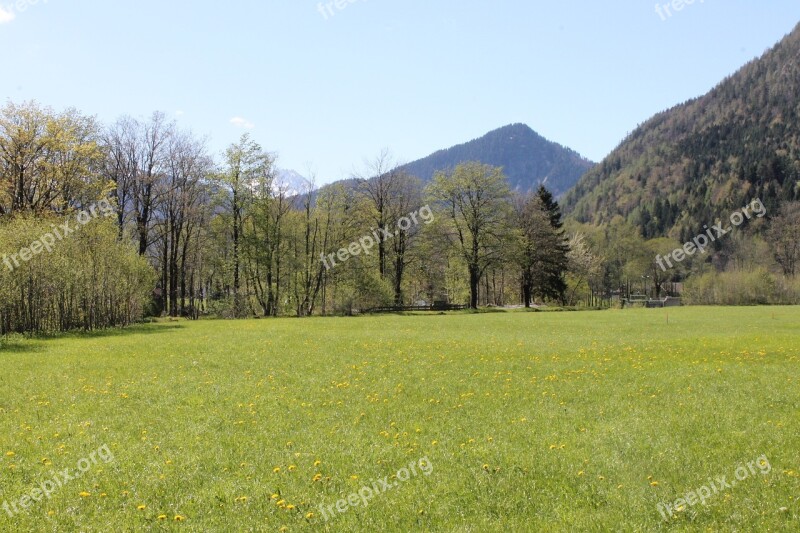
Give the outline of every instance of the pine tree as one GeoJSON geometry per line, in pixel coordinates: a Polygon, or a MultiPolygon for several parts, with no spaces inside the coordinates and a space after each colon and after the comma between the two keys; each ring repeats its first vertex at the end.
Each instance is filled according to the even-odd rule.
{"type": "Polygon", "coordinates": [[[527,308],[533,299],[564,301],[566,289],[565,274],[568,267],[568,256],[569,248],[563,229],[560,207],[546,187],[541,186],[535,195],[525,200],[517,211],[523,237],[523,251],[521,258],[523,299],[527,308]]]}

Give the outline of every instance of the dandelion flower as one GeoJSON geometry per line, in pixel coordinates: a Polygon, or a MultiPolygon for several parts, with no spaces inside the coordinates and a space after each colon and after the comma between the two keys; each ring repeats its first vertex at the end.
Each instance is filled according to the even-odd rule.
{"type": "Polygon", "coordinates": [[[92,495],[89,492],[83,491],[79,493],[79,496],[83,498],[86,498],[92,495]]]}
{"type": "Polygon", "coordinates": [[[181,515],[175,515],[174,520],[175,521],[181,521],[185,520],[185,517],[181,515]]]}
{"type": "Polygon", "coordinates": [[[146,505],[138,505],[137,508],[137,510],[142,511],[146,509],[146,505]]]}

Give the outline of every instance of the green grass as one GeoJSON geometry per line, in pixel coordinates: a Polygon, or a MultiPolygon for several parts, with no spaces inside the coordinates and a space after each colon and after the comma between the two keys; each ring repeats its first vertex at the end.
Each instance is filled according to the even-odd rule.
{"type": "Polygon", "coordinates": [[[17,501],[39,484],[106,444],[114,454],[114,462],[101,462],[13,519],[0,509],[0,531],[436,531],[797,531],[800,527],[800,308],[686,308],[669,310],[640,310],[576,313],[505,313],[162,323],[116,332],[42,340],[7,340],[0,350],[0,501],[17,501]],[[673,501],[723,475],[731,481],[738,466],[765,455],[772,469],[765,475],[758,469],[736,485],[663,521],[656,504],[673,501]],[[425,457],[429,461],[429,476],[420,471],[370,501],[324,520],[319,510],[425,457]]]}

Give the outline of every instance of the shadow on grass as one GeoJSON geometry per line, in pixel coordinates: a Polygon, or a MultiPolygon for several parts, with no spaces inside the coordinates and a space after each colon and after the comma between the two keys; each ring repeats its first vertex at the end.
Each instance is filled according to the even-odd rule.
{"type": "Polygon", "coordinates": [[[0,355],[5,354],[17,354],[41,352],[45,351],[44,343],[30,339],[26,340],[7,339],[5,340],[0,340],[0,355]]]}
{"type": "Polygon", "coordinates": [[[363,313],[352,315],[352,317],[370,317],[393,316],[412,316],[416,317],[425,316],[455,316],[474,315],[500,313],[507,313],[513,310],[499,307],[484,307],[476,309],[446,310],[414,311],[390,311],[363,313]]]}
{"type": "Polygon", "coordinates": [[[69,339],[96,339],[122,337],[137,335],[153,335],[171,333],[184,329],[184,325],[178,324],[150,323],[148,324],[139,324],[125,328],[113,328],[88,332],[82,331],[48,335],[40,335],[29,337],[18,335],[14,335],[4,338],[0,337],[0,354],[9,353],[14,353],[18,354],[44,352],[48,343],[56,340],[69,339]]]}
{"type": "Polygon", "coordinates": [[[139,324],[124,328],[115,328],[86,332],[71,332],[51,337],[57,339],[64,338],[90,338],[123,337],[137,334],[144,335],[150,335],[166,333],[170,333],[184,329],[184,325],[180,323],[149,323],[145,324],[139,324]]]}

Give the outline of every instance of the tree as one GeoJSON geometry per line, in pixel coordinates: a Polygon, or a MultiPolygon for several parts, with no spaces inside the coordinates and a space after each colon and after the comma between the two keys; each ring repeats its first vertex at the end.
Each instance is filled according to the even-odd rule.
{"type": "Polygon", "coordinates": [[[170,139],[174,133],[174,124],[166,122],[165,116],[161,113],[154,113],[150,122],[140,125],[135,157],[136,164],[134,177],[132,181],[132,199],[139,245],[139,255],[146,255],[149,243],[152,218],[158,197],[158,192],[163,189],[160,185],[166,174],[166,165],[170,139]]]}
{"type": "MultiPolygon", "coordinates": [[[[408,267],[415,259],[413,251],[421,233],[421,228],[417,226],[405,231],[400,231],[392,241],[391,251],[392,263],[392,278],[395,304],[401,306],[404,302],[403,285],[406,271],[408,267]]],[[[398,171],[396,176],[395,189],[397,196],[393,204],[393,220],[397,220],[409,214],[422,208],[422,186],[418,179],[402,171],[398,171]]]]}
{"type": "Polygon", "coordinates": [[[152,241],[151,231],[154,221],[154,215],[162,193],[169,190],[167,182],[171,138],[175,135],[175,124],[167,121],[165,115],[157,112],[152,115],[149,121],[144,122],[128,117],[122,117],[103,134],[103,141],[106,157],[103,167],[105,177],[115,184],[118,209],[119,234],[121,238],[128,218],[132,221],[140,255],[145,256],[152,241]]]}
{"type": "Polygon", "coordinates": [[[630,258],[630,264],[639,265],[646,286],[651,282],[657,299],[661,298],[664,289],[664,285],[672,279],[677,278],[687,270],[694,258],[702,260],[703,254],[699,251],[693,256],[687,256],[686,263],[675,263],[672,268],[665,269],[656,261],[656,257],[666,257],[674,250],[680,248],[681,244],[671,238],[657,238],[646,241],[643,247],[630,258]]]}
{"type": "Polygon", "coordinates": [[[533,298],[548,299],[564,301],[567,287],[565,277],[569,264],[568,254],[569,248],[562,227],[560,208],[550,193],[542,185],[535,195],[518,202],[517,219],[522,238],[522,252],[520,256],[520,266],[522,273],[523,304],[529,308],[533,298]]]}
{"type": "Polygon", "coordinates": [[[116,202],[118,231],[119,239],[123,238],[126,226],[126,220],[133,192],[133,184],[137,174],[138,163],[136,158],[137,146],[138,122],[128,116],[119,119],[103,133],[102,142],[105,154],[102,169],[104,177],[113,183],[116,202]]]}
{"type": "Polygon", "coordinates": [[[595,248],[602,251],[605,258],[603,265],[603,289],[610,291],[620,290],[624,293],[630,292],[632,282],[641,279],[642,274],[649,270],[654,257],[647,257],[645,262],[636,259],[641,256],[644,248],[644,242],[637,228],[626,221],[619,215],[614,218],[596,234],[594,240],[595,248]]]}
{"type": "MultiPolygon", "coordinates": [[[[398,197],[399,173],[398,169],[394,166],[388,149],[384,149],[373,161],[367,163],[366,174],[356,176],[359,186],[359,191],[369,204],[367,218],[380,235],[393,222],[392,217],[394,213],[398,197]]],[[[382,239],[377,243],[378,249],[378,267],[381,279],[385,278],[388,272],[387,261],[388,254],[386,241],[382,239]]]]}
{"type": "Polygon", "coordinates": [[[294,289],[293,294],[296,306],[296,313],[298,317],[305,317],[313,314],[317,301],[323,288],[323,282],[325,278],[325,267],[319,259],[326,247],[330,231],[330,211],[313,201],[317,191],[315,184],[315,179],[313,175],[305,184],[304,190],[300,191],[302,199],[302,211],[297,218],[297,223],[291,225],[300,235],[295,234],[291,240],[292,244],[294,264],[292,284],[294,289]]]}
{"type": "Polygon", "coordinates": [[[493,167],[475,162],[458,165],[452,172],[440,172],[436,174],[428,190],[429,195],[448,222],[445,231],[449,242],[456,247],[468,270],[470,294],[470,307],[475,310],[478,305],[478,291],[481,278],[489,267],[500,264],[504,248],[511,232],[510,219],[509,187],[501,168],[493,167]]]}
{"type": "Polygon", "coordinates": [[[800,260],[800,202],[791,202],[783,205],[778,216],[773,219],[767,236],[774,250],[776,260],[783,270],[784,275],[794,277],[797,272],[798,261],[800,260]]]}
{"type": "Polygon", "coordinates": [[[207,216],[205,212],[208,196],[205,185],[205,180],[211,173],[213,162],[207,154],[204,142],[196,139],[189,133],[176,132],[170,139],[165,167],[167,174],[157,208],[158,228],[162,250],[161,256],[162,290],[168,295],[168,311],[171,316],[185,315],[187,298],[187,272],[190,249],[196,244],[193,239],[196,234],[196,229],[207,216]]]}
{"type": "Polygon", "coordinates": [[[328,185],[318,192],[315,207],[321,230],[321,250],[318,256],[314,257],[322,277],[320,290],[321,312],[325,316],[331,309],[351,307],[352,302],[339,302],[343,275],[343,268],[330,268],[320,260],[329,252],[352,240],[356,235],[357,228],[353,228],[353,200],[352,193],[342,183],[328,185]]]}
{"type": "Polygon", "coordinates": [[[590,290],[592,290],[595,283],[601,272],[601,263],[605,260],[601,257],[596,255],[592,250],[584,235],[579,232],[575,232],[570,238],[568,244],[569,251],[567,255],[569,263],[569,271],[572,276],[572,288],[566,300],[568,304],[573,306],[577,304],[577,291],[582,287],[584,283],[588,284],[590,290]]]}
{"type": "Polygon", "coordinates": [[[242,268],[241,253],[242,237],[244,233],[243,221],[245,208],[248,200],[252,197],[252,188],[270,174],[272,163],[270,156],[264,151],[259,144],[252,140],[248,134],[244,134],[239,141],[228,148],[225,153],[225,166],[223,170],[217,177],[217,181],[223,188],[223,202],[230,217],[231,242],[232,248],[231,266],[233,274],[233,317],[238,318],[243,316],[244,309],[241,297],[241,272],[242,268]]]}
{"type": "Polygon", "coordinates": [[[250,232],[245,241],[251,280],[254,287],[256,298],[265,316],[277,316],[279,312],[279,304],[281,289],[281,275],[284,256],[285,219],[294,207],[291,197],[296,194],[287,183],[280,181],[275,175],[273,158],[264,153],[263,166],[251,188],[252,198],[249,202],[249,213],[247,217],[250,232]]]}
{"type": "Polygon", "coordinates": [[[0,110],[0,215],[11,215],[17,213],[32,213],[41,214],[47,212],[64,213],[79,205],[85,205],[102,197],[107,187],[98,170],[103,155],[98,143],[99,127],[94,118],[84,116],[73,109],[58,114],[49,108],[44,108],[33,102],[17,105],[9,103],[0,110]]]}

